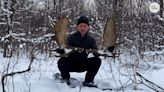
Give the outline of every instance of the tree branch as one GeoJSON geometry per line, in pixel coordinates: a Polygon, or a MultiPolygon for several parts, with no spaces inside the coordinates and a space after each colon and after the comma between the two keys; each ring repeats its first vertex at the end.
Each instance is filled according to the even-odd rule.
{"type": "Polygon", "coordinates": [[[9,76],[13,76],[17,74],[21,74],[27,72],[29,72],[31,70],[31,66],[35,58],[33,53],[32,55],[31,60],[29,65],[27,69],[22,71],[13,72],[6,74],[2,75],[1,84],[2,82],[2,91],[5,92],[6,92],[5,87],[5,82],[4,84],[5,79],[9,76]]]}
{"type": "MultiPolygon", "coordinates": [[[[136,71],[136,75],[140,77],[142,79],[149,83],[155,87],[156,87],[161,90],[164,91],[164,88],[163,88],[156,84],[147,79],[137,72],[136,71]]],[[[152,87],[148,85],[143,82],[143,84],[152,89],[158,92],[160,91],[158,90],[156,90],[152,87]]]]}

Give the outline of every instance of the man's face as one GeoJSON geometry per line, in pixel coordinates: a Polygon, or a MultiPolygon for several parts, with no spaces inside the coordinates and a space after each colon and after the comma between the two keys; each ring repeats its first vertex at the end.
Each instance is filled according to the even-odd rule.
{"type": "Polygon", "coordinates": [[[89,30],[89,26],[88,25],[84,23],[80,23],[77,27],[78,30],[81,34],[83,37],[89,30]]]}

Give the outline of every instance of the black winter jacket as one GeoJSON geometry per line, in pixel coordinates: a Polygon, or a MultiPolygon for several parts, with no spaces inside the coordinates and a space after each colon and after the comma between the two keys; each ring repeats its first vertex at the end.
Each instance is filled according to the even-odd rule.
{"type": "MultiPolygon", "coordinates": [[[[79,31],[75,33],[70,35],[67,40],[67,42],[68,46],[75,47],[77,47],[87,49],[97,49],[97,47],[95,39],[88,34],[88,33],[84,35],[86,36],[82,37],[81,38],[81,34],[79,31]]],[[[81,53],[77,52],[72,53],[70,56],[71,57],[78,60],[82,61],[87,59],[87,55],[88,56],[86,52],[85,51],[81,53]]]]}

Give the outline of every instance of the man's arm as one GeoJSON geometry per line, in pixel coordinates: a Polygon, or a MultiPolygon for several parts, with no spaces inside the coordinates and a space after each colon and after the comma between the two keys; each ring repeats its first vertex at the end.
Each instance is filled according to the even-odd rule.
{"type": "Polygon", "coordinates": [[[91,49],[97,49],[97,45],[95,40],[93,39],[92,38],[91,49]]]}
{"type": "Polygon", "coordinates": [[[74,39],[72,35],[70,35],[69,37],[68,35],[67,42],[68,43],[66,43],[68,47],[73,47],[74,45],[74,43],[73,39],[74,39]]]}
{"type": "MultiPolygon", "coordinates": [[[[94,38],[93,37],[91,44],[91,49],[98,49],[97,46],[97,44],[94,38]]],[[[99,57],[99,54],[98,53],[94,53],[92,54],[96,57],[99,57]]]]}

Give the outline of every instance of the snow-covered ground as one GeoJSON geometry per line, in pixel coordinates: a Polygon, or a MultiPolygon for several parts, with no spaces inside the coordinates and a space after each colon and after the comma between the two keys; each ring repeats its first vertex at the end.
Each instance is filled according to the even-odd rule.
{"type": "MultiPolygon", "coordinates": [[[[99,71],[95,78],[95,83],[102,87],[111,88],[116,88],[121,86],[122,85],[125,87],[124,90],[120,90],[119,92],[154,92],[153,90],[148,87],[147,87],[141,83],[137,85],[137,90],[134,90],[135,86],[134,82],[140,82],[142,81],[139,76],[134,76],[135,72],[138,72],[147,79],[153,82],[163,88],[164,88],[164,60],[164,56],[161,55],[160,58],[155,61],[151,61],[153,59],[145,57],[148,58],[143,60],[138,59],[134,56],[130,56],[127,54],[122,54],[119,58],[115,59],[115,60],[111,58],[105,58],[101,57],[102,61],[102,64],[99,71]]],[[[37,55],[33,63],[32,64],[32,70],[29,72],[22,74],[14,75],[14,77],[8,77],[7,80],[8,80],[5,86],[6,92],[116,92],[107,90],[103,91],[99,89],[95,88],[82,87],[81,89],[78,85],[76,88],[71,88],[64,84],[54,81],[52,77],[53,74],[59,72],[58,68],[57,67],[57,60],[60,58],[52,57],[47,57],[49,56],[44,54],[41,54],[37,55]]],[[[2,75],[2,73],[6,73],[7,66],[10,66],[8,72],[15,71],[19,71],[27,69],[28,65],[29,65],[30,59],[25,55],[23,55],[19,57],[7,58],[3,58],[3,54],[0,54],[0,75],[2,75]]],[[[71,73],[71,77],[73,77],[79,80],[79,81],[83,81],[86,72],[82,73],[71,73]]],[[[2,92],[2,86],[0,83],[0,92],[2,92]]],[[[146,82],[145,81],[143,80],[145,84],[146,82]]]]}

